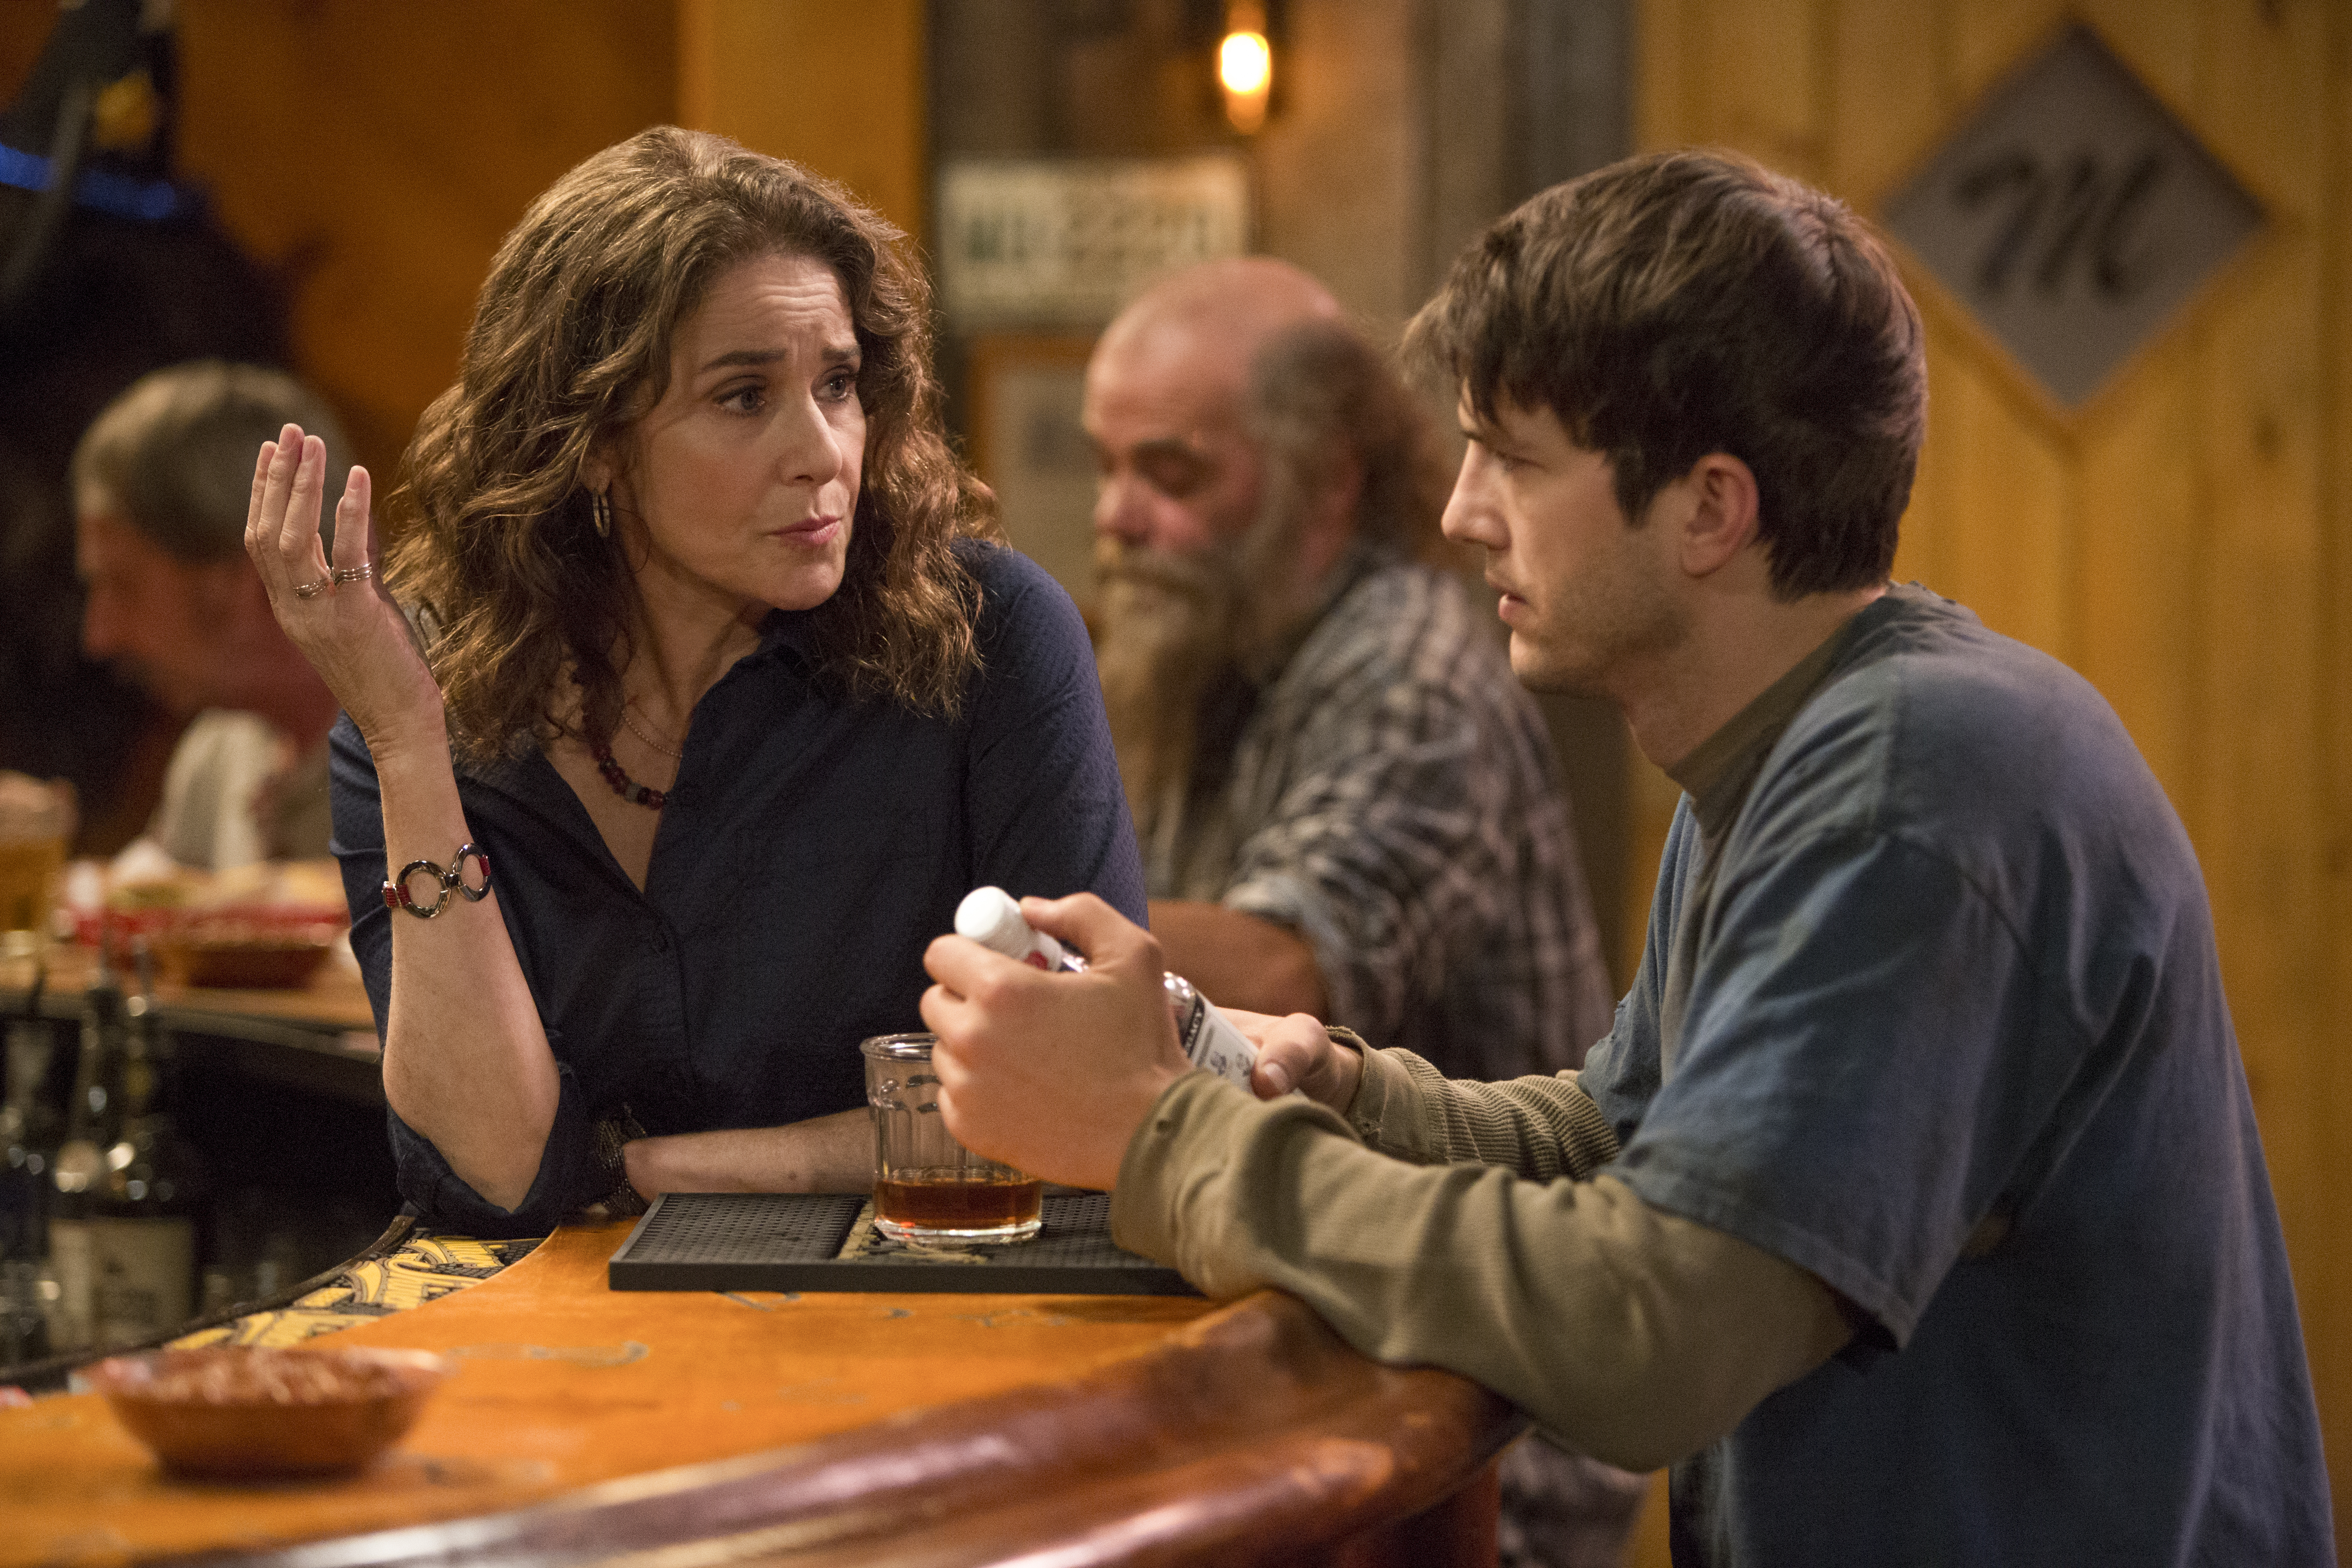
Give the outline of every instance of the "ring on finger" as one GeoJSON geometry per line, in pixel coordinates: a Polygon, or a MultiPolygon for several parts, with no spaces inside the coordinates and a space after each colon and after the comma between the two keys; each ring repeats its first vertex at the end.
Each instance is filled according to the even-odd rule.
{"type": "Polygon", "coordinates": [[[373,564],[364,563],[357,566],[332,570],[330,574],[331,580],[337,584],[344,584],[373,580],[373,564]]]}
{"type": "Polygon", "coordinates": [[[291,590],[298,598],[308,600],[329,589],[333,580],[331,576],[309,583],[295,585],[291,590]]]}

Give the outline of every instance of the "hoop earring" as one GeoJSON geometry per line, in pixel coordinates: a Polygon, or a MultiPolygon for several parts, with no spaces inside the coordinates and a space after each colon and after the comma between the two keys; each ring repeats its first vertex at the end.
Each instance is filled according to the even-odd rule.
{"type": "Polygon", "coordinates": [[[599,538],[609,537],[611,523],[611,508],[606,493],[600,491],[592,493],[592,522],[599,538]]]}

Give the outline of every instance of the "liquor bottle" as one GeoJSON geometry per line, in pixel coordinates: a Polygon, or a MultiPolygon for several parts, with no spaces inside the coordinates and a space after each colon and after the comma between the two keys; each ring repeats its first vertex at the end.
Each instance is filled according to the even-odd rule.
{"type": "Polygon", "coordinates": [[[0,1113],[0,1364],[10,1364],[46,1357],[50,1349],[42,1287],[47,1262],[47,1222],[52,1170],[60,1141],[59,1119],[46,1092],[54,1047],[53,1032],[46,1021],[30,1016],[9,1021],[6,1032],[6,1098],[0,1113]]]}
{"type": "Polygon", "coordinates": [[[66,1136],[53,1166],[48,1235],[52,1268],[59,1289],[49,1327],[53,1348],[61,1353],[83,1351],[96,1344],[92,1213],[106,1172],[106,1152],[117,1142],[121,1110],[110,1089],[126,1034],[126,1002],[112,968],[109,946],[101,942],[98,968],[86,990],[74,1087],[68,1104],[66,1136]]]}
{"type": "Polygon", "coordinates": [[[121,1109],[117,1141],[106,1150],[103,1177],[90,1205],[92,1309],[100,1345],[131,1343],[165,1335],[191,1319],[198,1260],[198,1230],[207,1187],[196,1152],[179,1136],[173,1111],[174,1050],[153,1006],[148,955],[142,945],[139,952],[140,990],[126,1002],[126,1026],[112,1095],[121,1109]]]}
{"type": "Polygon", "coordinates": [[[46,1223],[52,1170],[62,1138],[58,1113],[48,1100],[47,1084],[55,1040],[49,1025],[42,1019],[27,1017],[9,1020],[5,1036],[5,1101],[0,1104],[0,1261],[38,1261],[47,1255],[46,1223]]]}
{"type": "MultiPolygon", "coordinates": [[[[1257,1053],[1249,1040],[1181,975],[1164,973],[1163,985],[1181,1047],[1192,1064],[1247,1090],[1257,1053]]],[[[1027,924],[1015,900],[997,887],[973,889],[960,903],[955,918],[956,932],[996,952],[1042,969],[1082,972],[1087,967],[1086,958],[1027,924]]]]}

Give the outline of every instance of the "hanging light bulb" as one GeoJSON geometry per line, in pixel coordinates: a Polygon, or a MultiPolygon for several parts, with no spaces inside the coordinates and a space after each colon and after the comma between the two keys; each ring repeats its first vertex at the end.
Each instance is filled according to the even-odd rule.
{"type": "Polygon", "coordinates": [[[1232,0],[1226,10],[1225,31],[1218,50],[1219,75],[1228,120],[1245,135],[1256,132],[1265,122],[1272,81],[1273,63],[1264,5],[1256,0],[1232,0]]]}

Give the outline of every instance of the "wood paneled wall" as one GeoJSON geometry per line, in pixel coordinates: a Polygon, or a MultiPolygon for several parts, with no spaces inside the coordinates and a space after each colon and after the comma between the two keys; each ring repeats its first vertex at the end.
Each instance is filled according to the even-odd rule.
{"type": "MultiPolygon", "coordinates": [[[[2231,1005],[2294,1266],[2339,1504],[2352,1498],[2352,1215],[2333,1188],[2352,1179],[2352,7],[2328,0],[1642,0],[1638,132],[1641,145],[1727,144],[1832,191],[1869,215],[1991,84],[2072,18],[2087,21],[2263,203],[2267,229],[2078,416],[2056,414],[1919,268],[1908,271],[1929,328],[1931,425],[1897,568],[2083,671],[2115,705],[2188,825],[2210,889],[2231,1005]]],[[[1654,866],[1675,795],[1660,774],[1639,779],[1640,863],[1654,866]]],[[[1631,901],[1645,910],[1650,884],[1637,876],[1631,901]]]]}
{"type": "Polygon", "coordinates": [[[676,0],[679,41],[679,123],[728,134],[757,151],[794,160],[842,182],[918,240],[925,230],[928,205],[926,11],[920,0],[864,0],[858,5],[777,4],[774,0],[676,0]]]}
{"type": "Polygon", "coordinates": [[[475,298],[499,241],[541,190],[583,157],[676,112],[675,32],[670,8],[626,0],[503,0],[496,6],[425,0],[393,6],[301,0],[210,0],[180,7],[182,169],[210,188],[223,224],[256,257],[285,271],[291,287],[297,366],[344,415],[359,458],[387,477],[423,408],[452,382],[475,298]]]}

